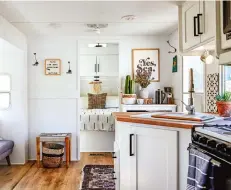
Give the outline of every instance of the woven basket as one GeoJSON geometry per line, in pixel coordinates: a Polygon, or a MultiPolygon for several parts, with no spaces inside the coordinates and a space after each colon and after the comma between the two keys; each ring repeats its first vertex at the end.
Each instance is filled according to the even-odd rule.
{"type": "Polygon", "coordinates": [[[56,168],[61,166],[63,160],[64,150],[64,146],[59,144],[50,143],[46,143],[43,145],[42,152],[42,162],[44,167],[49,168],[56,168]]]}

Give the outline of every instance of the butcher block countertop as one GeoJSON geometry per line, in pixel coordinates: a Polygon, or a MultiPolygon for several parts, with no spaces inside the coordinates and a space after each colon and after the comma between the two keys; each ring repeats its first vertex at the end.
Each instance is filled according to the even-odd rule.
{"type": "Polygon", "coordinates": [[[137,112],[114,112],[113,115],[116,120],[121,122],[138,123],[143,124],[154,125],[170,127],[178,128],[191,129],[195,126],[197,125],[201,125],[203,123],[197,122],[192,122],[188,123],[184,121],[174,121],[163,119],[151,118],[147,118],[131,117],[132,115],[143,114],[145,113],[137,112]]]}

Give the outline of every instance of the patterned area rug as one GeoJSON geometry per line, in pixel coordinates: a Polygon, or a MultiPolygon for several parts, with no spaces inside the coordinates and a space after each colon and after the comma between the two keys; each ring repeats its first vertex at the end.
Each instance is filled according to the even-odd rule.
{"type": "Polygon", "coordinates": [[[114,167],[113,165],[86,165],[83,169],[83,175],[82,188],[81,186],[80,190],[115,190],[115,183],[113,179],[113,175],[114,167]]]}

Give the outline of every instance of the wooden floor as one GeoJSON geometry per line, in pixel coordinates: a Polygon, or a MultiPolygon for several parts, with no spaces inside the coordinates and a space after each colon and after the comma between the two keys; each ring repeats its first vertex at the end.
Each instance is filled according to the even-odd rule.
{"type": "MultiPolygon", "coordinates": [[[[79,162],[71,162],[70,167],[66,169],[65,164],[60,168],[54,169],[37,168],[35,161],[29,161],[26,165],[20,166],[0,166],[0,190],[9,190],[13,189],[16,190],[20,189],[47,190],[73,190],[78,190],[81,179],[81,171],[85,164],[113,165],[113,160],[110,153],[108,153],[103,156],[98,155],[90,156],[89,153],[81,153],[81,158],[79,162]]],[[[94,153],[97,154],[99,153],[94,153]]]]}

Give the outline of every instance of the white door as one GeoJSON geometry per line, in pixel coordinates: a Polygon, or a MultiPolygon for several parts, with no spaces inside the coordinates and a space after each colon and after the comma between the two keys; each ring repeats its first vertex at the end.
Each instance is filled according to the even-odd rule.
{"type": "Polygon", "coordinates": [[[183,45],[183,49],[186,50],[200,43],[200,36],[198,33],[198,19],[197,15],[199,14],[199,1],[195,1],[191,2],[189,1],[184,4],[182,8],[182,23],[183,45]]]}
{"type": "Polygon", "coordinates": [[[102,56],[97,56],[98,58],[98,71],[100,76],[118,76],[118,65],[119,67],[118,55],[104,55],[102,56]]]}
{"type": "Polygon", "coordinates": [[[201,36],[201,42],[207,41],[208,40],[214,37],[215,37],[216,30],[215,25],[216,21],[215,12],[216,14],[215,7],[215,1],[200,0],[200,10],[201,16],[199,17],[200,19],[200,27],[203,34],[201,36]]]}
{"type": "Polygon", "coordinates": [[[152,128],[137,127],[133,128],[135,132],[135,144],[136,150],[134,151],[136,163],[133,162],[132,169],[133,167],[132,178],[132,184],[136,184],[136,190],[177,190],[178,174],[177,169],[177,162],[178,158],[177,149],[178,144],[177,139],[177,131],[171,131],[152,128]]]}
{"type": "Polygon", "coordinates": [[[81,55],[80,58],[79,62],[80,66],[79,68],[80,70],[80,76],[94,76],[96,73],[96,56],[92,55],[81,55]]]}
{"type": "Polygon", "coordinates": [[[131,179],[131,175],[130,171],[131,165],[130,147],[131,143],[130,141],[132,132],[132,128],[126,123],[126,125],[118,126],[117,124],[116,128],[119,127],[123,127],[123,129],[119,130],[119,134],[117,135],[120,135],[119,146],[119,167],[120,175],[119,173],[120,190],[135,190],[132,188],[131,179]]]}

